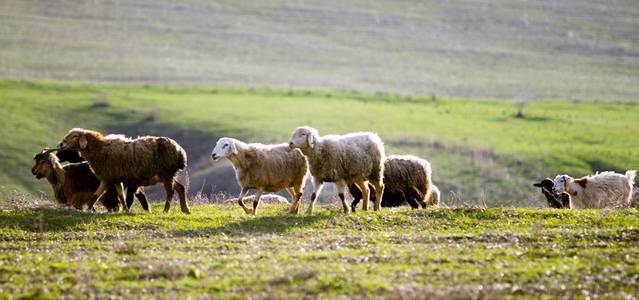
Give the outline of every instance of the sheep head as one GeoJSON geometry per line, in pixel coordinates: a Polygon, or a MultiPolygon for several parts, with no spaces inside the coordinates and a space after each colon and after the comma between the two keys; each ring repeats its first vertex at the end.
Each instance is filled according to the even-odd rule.
{"type": "Polygon", "coordinates": [[[306,126],[302,127],[297,127],[293,132],[289,140],[289,146],[291,149],[296,148],[304,149],[307,148],[313,148],[319,139],[319,135],[316,129],[309,127],[306,126]]]}
{"type": "Polygon", "coordinates": [[[38,179],[45,177],[49,177],[54,171],[53,165],[58,162],[57,157],[51,153],[57,149],[48,149],[44,148],[41,152],[35,154],[33,158],[34,160],[34,165],[32,168],[32,174],[38,179]]]}
{"type": "Polygon", "coordinates": [[[215,161],[219,160],[219,159],[227,157],[231,155],[238,155],[237,144],[237,140],[227,137],[223,137],[218,140],[211,154],[212,159],[215,161]]]}
{"type": "Polygon", "coordinates": [[[563,208],[569,206],[563,204],[560,198],[553,192],[553,188],[554,184],[553,180],[546,178],[540,182],[533,184],[535,187],[539,187],[546,198],[546,199],[550,208],[563,208]]]}
{"type": "Polygon", "coordinates": [[[91,132],[84,129],[78,128],[74,128],[69,131],[64,137],[61,141],[58,146],[59,150],[65,151],[68,150],[84,150],[87,148],[88,144],[87,134],[91,132]]]}
{"type": "Polygon", "coordinates": [[[571,177],[567,175],[557,175],[553,181],[553,192],[556,194],[567,191],[568,187],[568,184],[575,180],[571,177]]]}

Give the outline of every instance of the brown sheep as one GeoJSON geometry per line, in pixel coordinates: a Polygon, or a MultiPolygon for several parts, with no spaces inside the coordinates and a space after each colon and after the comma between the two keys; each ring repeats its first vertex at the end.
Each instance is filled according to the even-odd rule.
{"type": "Polygon", "coordinates": [[[164,211],[168,213],[174,192],[178,193],[182,212],[190,214],[190,210],[186,197],[186,192],[184,186],[178,182],[176,177],[180,171],[187,167],[187,158],[186,153],[182,147],[170,138],[149,136],[132,139],[119,135],[104,136],[100,132],[78,128],[74,128],[65,135],[59,145],[59,150],[78,150],[87,161],[97,178],[101,180],[100,185],[96,191],[90,207],[103,195],[109,185],[115,184],[119,196],[124,198],[122,186],[117,183],[125,182],[130,186],[146,186],[158,183],[163,183],[166,193],[166,197],[164,211]]]}
{"type": "MultiPolygon", "coordinates": [[[[50,150],[46,149],[34,155],[34,165],[32,168],[32,174],[38,179],[46,178],[52,187],[56,201],[62,204],[81,210],[84,206],[88,206],[93,194],[98,187],[100,182],[91,171],[87,163],[73,163],[62,166],[54,153],[50,153],[56,149],[50,150]]],[[[109,212],[117,212],[123,207],[117,196],[116,190],[114,186],[110,186],[105,195],[101,200],[102,203],[109,212]]]]}
{"type": "MultiPolygon", "coordinates": [[[[133,197],[135,196],[138,200],[145,211],[151,211],[145,194],[144,193],[144,188],[142,187],[128,185],[128,183],[123,183],[127,190],[126,197],[126,206],[130,209],[134,201],[133,197]]],[[[55,155],[61,163],[64,162],[77,163],[82,162],[87,163],[81,156],[79,152],[74,150],[57,150],[55,155]]],[[[95,177],[92,172],[91,175],[95,177]]]]}

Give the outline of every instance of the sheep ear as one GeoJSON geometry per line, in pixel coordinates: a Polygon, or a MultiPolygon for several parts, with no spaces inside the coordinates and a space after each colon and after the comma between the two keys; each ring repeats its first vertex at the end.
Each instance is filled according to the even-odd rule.
{"type": "Polygon", "coordinates": [[[534,183],[533,185],[536,187],[541,187],[542,185],[542,183],[534,183]]]}
{"type": "Polygon", "coordinates": [[[238,153],[238,152],[235,142],[231,142],[230,145],[231,150],[233,154],[237,155],[238,153]]]}
{"type": "Polygon", "coordinates": [[[88,141],[85,135],[83,133],[79,138],[79,143],[80,149],[86,149],[86,148],[88,145],[88,141]]]}
{"type": "Polygon", "coordinates": [[[307,136],[307,144],[311,147],[315,146],[314,145],[314,139],[313,135],[309,133],[307,136]]]}

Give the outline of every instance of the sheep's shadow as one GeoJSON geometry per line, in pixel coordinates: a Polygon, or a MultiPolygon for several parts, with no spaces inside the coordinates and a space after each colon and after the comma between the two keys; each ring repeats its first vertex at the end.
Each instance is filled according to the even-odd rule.
{"type": "Polygon", "coordinates": [[[265,216],[247,217],[240,220],[215,227],[210,227],[193,229],[177,230],[170,233],[176,237],[203,237],[222,234],[230,236],[243,236],[257,234],[280,233],[286,233],[297,228],[305,228],[312,227],[318,223],[335,217],[333,212],[322,212],[311,215],[290,215],[286,214],[265,216]]]}
{"type": "Polygon", "coordinates": [[[90,223],[96,220],[105,220],[122,217],[120,213],[101,213],[103,212],[94,213],[65,208],[47,208],[37,208],[17,210],[6,213],[0,214],[0,228],[12,228],[25,231],[36,232],[58,232],[69,231],[78,228],[79,225],[90,223]]]}

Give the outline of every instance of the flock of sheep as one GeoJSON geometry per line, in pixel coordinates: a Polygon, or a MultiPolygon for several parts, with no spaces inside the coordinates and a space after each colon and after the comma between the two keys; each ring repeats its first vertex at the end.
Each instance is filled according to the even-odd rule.
{"type": "MultiPolygon", "coordinates": [[[[383,141],[375,134],[367,132],[321,136],[315,128],[298,126],[293,132],[288,143],[272,145],[249,143],[226,137],[218,140],[211,154],[214,161],[226,158],[232,163],[241,191],[237,202],[247,214],[256,214],[262,194],[287,190],[293,200],[288,212],[298,214],[306,179],[310,172],[313,188],[307,213],[312,214],[315,202],[325,182],[334,182],[345,214],[355,210],[361,200],[364,212],[369,209],[369,200],[373,200],[373,209],[407,204],[414,208],[439,205],[440,191],[432,182],[432,171],[429,161],[410,155],[385,155],[383,141]],[[255,189],[252,209],[243,203],[249,189],[255,189]],[[355,198],[349,205],[346,201],[346,190],[355,198]]],[[[186,151],[171,138],[146,136],[131,139],[121,135],[104,135],[96,131],[74,128],[66,134],[56,149],[45,149],[34,156],[35,164],[31,171],[38,179],[46,178],[53,187],[55,198],[60,203],[80,209],[93,210],[94,204],[99,201],[111,212],[129,209],[136,197],[146,212],[149,208],[143,187],[163,183],[166,194],[164,211],[168,212],[174,193],[178,194],[182,212],[189,214],[191,211],[187,201],[185,188],[176,177],[187,165],[186,151]],[[63,161],[71,162],[62,166],[63,161]]],[[[579,209],[587,208],[625,207],[639,204],[639,191],[633,187],[636,171],[632,170],[622,174],[607,172],[577,179],[559,174],[554,180],[546,179],[536,184],[546,196],[550,207],[579,209]]]]}

